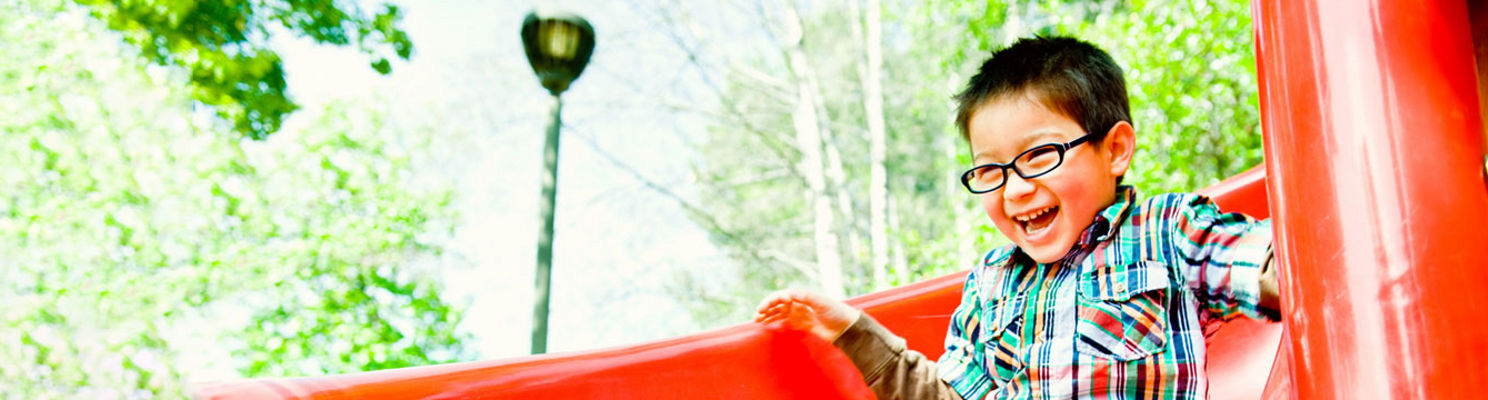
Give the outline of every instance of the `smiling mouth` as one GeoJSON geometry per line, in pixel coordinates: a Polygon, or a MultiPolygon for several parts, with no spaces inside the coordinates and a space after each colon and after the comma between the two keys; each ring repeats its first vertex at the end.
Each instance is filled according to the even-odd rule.
{"type": "Polygon", "coordinates": [[[1059,206],[1052,206],[1021,215],[1012,218],[1020,225],[1026,236],[1033,236],[1047,231],[1052,224],[1059,211],[1059,206]]]}

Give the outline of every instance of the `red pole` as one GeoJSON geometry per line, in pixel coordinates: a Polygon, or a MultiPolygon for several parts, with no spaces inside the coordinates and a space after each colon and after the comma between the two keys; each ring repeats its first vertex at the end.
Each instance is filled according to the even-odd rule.
{"type": "Polygon", "coordinates": [[[1255,0],[1253,6],[1269,190],[1283,275],[1283,313],[1288,333],[1293,390],[1302,399],[1400,398],[1480,398],[1488,375],[1488,307],[1481,303],[1488,290],[1488,195],[1483,176],[1483,139],[1466,2],[1458,0],[1255,0]]]}

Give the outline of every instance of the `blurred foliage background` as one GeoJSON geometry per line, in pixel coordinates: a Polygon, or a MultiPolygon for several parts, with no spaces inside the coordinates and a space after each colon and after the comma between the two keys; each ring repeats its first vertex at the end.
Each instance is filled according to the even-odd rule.
{"type": "MultiPolygon", "coordinates": [[[[726,71],[716,93],[723,100],[699,149],[705,156],[696,168],[705,212],[695,213],[744,267],[737,272],[739,285],[710,288],[694,283],[712,271],[681,271],[676,293],[689,301],[700,319],[740,320],[750,311],[739,307],[777,288],[795,285],[830,293],[854,295],[965,269],[993,246],[1006,242],[980,213],[979,203],[958,184],[957,177],[970,163],[970,154],[955,132],[953,95],[959,91],[990,51],[1029,35],[1070,35],[1086,39],[1108,51],[1125,68],[1139,145],[1127,183],[1147,194],[1200,189],[1263,161],[1248,1],[1149,1],[965,1],[883,2],[881,18],[874,20],[861,9],[878,1],[813,2],[799,4],[800,15],[758,7],[750,19],[773,39],[758,53],[707,54],[699,67],[726,71]],[[874,201],[873,168],[878,162],[886,173],[882,200],[874,201]],[[862,78],[878,67],[882,88],[876,91],[862,78]],[[882,41],[863,40],[872,24],[881,24],[882,41]],[[886,153],[873,158],[872,139],[881,133],[886,153]],[[877,92],[883,107],[876,112],[866,105],[877,92]],[[867,62],[871,51],[882,51],[881,64],[867,62]],[[801,140],[803,130],[815,130],[816,141],[801,140]],[[887,128],[873,133],[875,118],[887,128]],[[886,216],[875,224],[874,207],[886,216]]],[[[688,48],[704,49],[718,44],[702,37],[686,37],[688,48]]]]}
{"type": "MultiPolygon", "coordinates": [[[[438,151],[430,142],[451,134],[450,123],[390,121],[395,102],[381,95],[300,106],[269,38],[287,36],[355,50],[377,74],[392,73],[391,59],[413,58],[414,39],[402,30],[399,5],[349,1],[21,0],[0,5],[0,164],[0,353],[0,398],[167,398],[184,396],[189,360],[205,348],[225,350],[240,377],[320,375],[480,359],[465,324],[471,317],[461,302],[448,297],[439,264],[463,261],[445,256],[452,230],[465,218],[453,204],[467,192],[452,182],[422,179],[420,169],[438,151]],[[290,114],[304,125],[285,129],[290,114]]],[[[657,51],[680,58],[686,74],[709,101],[685,102],[637,91],[610,104],[650,104],[670,115],[702,121],[684,134],[691,152],[687,183],[671,183],[649,177],[621,156],[609,160],[683,211],[727,258],[729,269],[683,269],[650,275],[700,328],[743,322],[757,300],[769,291],[793,285],[847,297],[963,269],[1001,239],[955,179],[970,161],[954,127],[951,98],[990,50],[1032,34],[1072,34],[1103,46],[1126,68],[1140,146],[1129,182],[1146,194],[1197,189],[1262,162],[1248,1],[990,1],[862,0],[693,2],[634,0],[622,6],[660,23],[644,28],[665,38],[657,51]],[[727,19],[729,32],[712,26],[713,17],[727,19]]]]}

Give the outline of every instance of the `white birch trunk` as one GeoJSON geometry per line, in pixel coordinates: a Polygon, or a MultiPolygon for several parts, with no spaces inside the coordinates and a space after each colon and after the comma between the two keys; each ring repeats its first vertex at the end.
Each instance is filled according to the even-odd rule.
{"type": "Polygon", "coordinates": [[[887,276],[888,252],[886,215],[887,181],[885,161],[886,155],[886,131],[883,111],[882,74],[883,67],[881,37],[881,6],[879,0],[868,0],[866,16],[866,46],[867,59],[866,72],[863,76],[865,115],[867,121],[870,138],[870,175],[869,198],[870,225],[871,267],[873,272],[874,288],[879,289],[888,287],[887,276]]]}
{"type": "Polygon", "coordinates": [[[787,28],[786,36],[788,64],[796,76],[797,99],[792,114],[798,146],[801,152],[801,170],[806,177],[814,212],[814,234],[818,272],[818,280],[824,294],[840,299],[846,297],[838,241],[833,229],[836,225],[828,194],[822,153],[823,143],[820,120],[817,111],[817,92],[809,79],[810,66],[802,48],[802,28],[799,17],[793,4],[785,7],[787,28]]]}
{"type": "MultiPolygon", "coordinates": [[[[800,72],[814,96],[815,107],[818,118],[825,160],[825,178],[826,190],[836,202],[838,216],[843,219],[833,227],[833,232],[838,235],[839,240],[847,243],[849,252],[838,254],[846,260],[839,264],[856,264],[856,255],[864,253],[863,240],[858,232],[852,198],[846,184],[845,169],[837,142],[831,128],[831,118],[826,108],[815,66],[803,58],[800,72]]],[[[802,27],[798,14],[791,13],[792,23],[802,27]]]]}
{"type": "MultiPolygon", "coordinates": [[[[907,264],[907,256],[902,241],[896,241],[891,242],[891,257],[893,265],[893,271],[895,276],[901,283],[909,281],[911,271],[907,264]]],[[[897,203],[892,196],[886,197],[887,203],[887,222],[891,231],[897,231],[900,225],[898,217],[897,203]]]]}

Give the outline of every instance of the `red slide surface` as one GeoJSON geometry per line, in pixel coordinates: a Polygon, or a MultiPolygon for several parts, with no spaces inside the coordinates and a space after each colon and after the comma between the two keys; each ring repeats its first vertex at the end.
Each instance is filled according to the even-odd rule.
{"type": "MultiPolygon", "coordinates": [[[[751,322],[735,326],[657,342],[604,350],[410,368],[334,376],[244,380],[194,385],[192,395],[200,399],[505,398],[638,398],[845,399],[872,398],[853,365],[830,344],[801,334],[765,329],[751,322]]],[[[863,309],[906,340],[910,347],[933,359],[940,355],[950,313],[957,305],[966,273],[962,272],[851,299],[850,303],[863,309]]],[[[1264,386],[1280,333],[1280,325],[1246,322],[1228,325],[1210,340],[1210,369],[1214,398],[1256,399],[1264,386]]],[[[1265,218],[1266,190],[1259,167],[1203,191],[1225,208],[1265,218]]]]}

